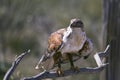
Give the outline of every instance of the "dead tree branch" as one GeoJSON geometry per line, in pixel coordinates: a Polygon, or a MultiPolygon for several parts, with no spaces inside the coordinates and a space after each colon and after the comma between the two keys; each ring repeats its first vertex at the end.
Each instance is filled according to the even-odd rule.
{"type": "MultiPolygon", "coordinates": [[[[55,72],[49,71],[51,72],[45,71],[44,71],[34,76],[30,77],[25,77],[20,80],[39,80],[47,78],[52,78],[61,77],[73,75],[81,73],[93,73],[102,71],[108,64],[109,63],[106,63],[102,62],[101,57],[107,57],[105,56],[109,55],[109,51],[108,53],[110,45],[108,45],[105,50],[106,51],[96,53],[94,56],[96,62],[98,66],[99,67],[92,68],[88,67],[84,68],[81,68],[76,72],[72,70],[65,70],[64,72],[64,76],[57,76],[59,75],[55,72]]],[[[25,55],[31,51],[29,49],[27,52],[23,53],[16,58],[14,62],[13,62],[11,67],[10,68],[6,73],[3,79],[4,80],[9,80],[10,78],[10,77],[20,62],[25,55]]]]}
{"type": "Polygon", "coordinates": [[[3,79],[4,80],[9,80],[10,78],[10,77],[20,62],[25,55],[31,51],[29,49],[28,51],[23,53],[16,58],[15,59],[12,64],[12,65],[6,73],[3,79]]]}
{"type": "Polygon", "coordinates": [[[106,65],[103,66],[94,68],[80,68],[79,71],[76,72],[72,70],[65,70],[64,72],[64,76],[57,76],[59,75],[55,72],[50,72],[44,71],[39,74],[36,75],[31,77],[26,77],[20,80],[39,80],[47,78],[52,78],[61,77],[73,75],[81,73],[90,73],[99,72],[103,70],[106,65]]]}
{"type": "Polygon", "coordinates": [[[93,73],[102,71],[108,64],[108,63],[101,62],[103,61],[99,58],[102,57],[104,57],[108,55],[109,54],[108,50],[109,50],[110,45],[108,45],[105,50],[104,52],[99,52],[94,55],[98,54],[97,55],[97,57],[93,56],[95,57],[96,64],[97,62],[98,67],[92,68],[87,67],[85,68],[81,68],[76,72],[72,70],[65,70],[64,72],[64,76],[58,76],[56,72],[52,72],[44,71],[36,75],[35,76],[22,78],[21,80],[39,80],[47,78],[52,78],[61,77],[73,75],[81,73],[93,73]]]}

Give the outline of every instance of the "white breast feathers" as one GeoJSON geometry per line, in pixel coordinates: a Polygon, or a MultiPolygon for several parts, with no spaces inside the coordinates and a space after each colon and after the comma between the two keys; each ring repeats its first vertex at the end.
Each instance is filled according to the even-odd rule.
{"type": "Polygon", "coordinates": [[[62,39],[65,44],[66,42],[68,37],[72,32],[72,28],[71,30],[70,25],[64,33],[63,39],[62,39]]]}
{"type": "MultiPolygon", "coordinates": [[[[81,30],[81,28],[75,28],[75,29],[71,30],[71,32],[68,31],[68,32],[64,33],[67,34],[62,37],[66,37],[63,39],[63,42],[65,42],[61,50],[61,53],[75,53],[78,52],[83,46],[86,40],[86,35],[85,32],[81,30]],[[69,35],[68,34],[69,34],[69,35]],[[69,37],[68,37],[69,36],[69,37]]],[[[68,28],[69,29],[69,28],[68,28]]]]}

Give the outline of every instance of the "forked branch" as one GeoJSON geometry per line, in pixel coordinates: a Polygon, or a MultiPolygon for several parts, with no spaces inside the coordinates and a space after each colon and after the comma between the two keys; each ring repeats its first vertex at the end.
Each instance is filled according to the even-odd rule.
{"type": "Polygon", "coordinates": [[[4,80],[9,80],[10,78],[10,77],[20,62],[25,55],[31,51],[29,49],[28,51],[23,53],[16,58],[15,59],[12,63],[12,65],[6,73],[3,79],[4,80]]]}

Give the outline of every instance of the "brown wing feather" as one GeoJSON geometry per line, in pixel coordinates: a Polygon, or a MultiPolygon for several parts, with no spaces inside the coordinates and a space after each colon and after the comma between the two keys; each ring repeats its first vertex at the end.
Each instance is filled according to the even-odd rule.
{"type": "Polygon", "coordinates": [[[83,47],[79,52],[80,55],[83,56],[87,56],[91,54],[89,53],[91,53],[93,49],[93,43],[92,42],[88,37],[83,47]]]}
{"type": "Polygon", "coordinates": [[[63,35],[66,30],[67,29],[61,29],[51,34],[48,40],[48,52],[50,53],[54,51],[59,50],[57,49],[61,46],[62,42],[62,39],[63,35]]]}
{"type": "Polygon", "coordinates": [[[40,67],[45,66],[43,67],[47,70],[51,69],[54,65],[56,62],[57,64],[57,61],[59,57],[58,51],[57,53],[56,51],[61,47],[62,43],[62,39],[63,35],[66,30],[67,29],[59,29],[59,30],[51,34],[49,38],[48,39],[48,46],[47,51],[43,56],[43,58],[41,58],[36,67],[42,66],[40,67]],[[55,53],[54,55],[52,54],[55,53]]]}

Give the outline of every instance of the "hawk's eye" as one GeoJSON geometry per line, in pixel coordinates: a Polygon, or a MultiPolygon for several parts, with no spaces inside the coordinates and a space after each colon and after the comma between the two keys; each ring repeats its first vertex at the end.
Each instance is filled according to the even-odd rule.
{"type": "Polygon", "coordinates": [[[75,27],[76,25],[77,24],[73,23],[72,22],[71,27],[75,27]]]}

